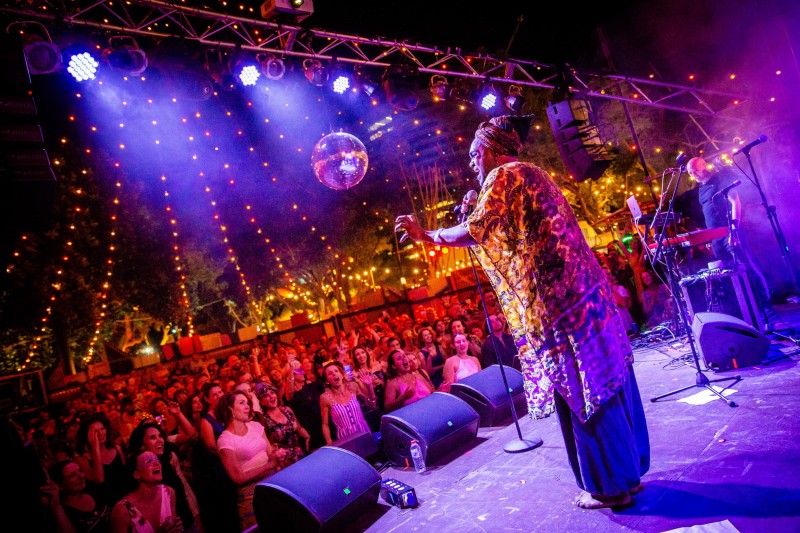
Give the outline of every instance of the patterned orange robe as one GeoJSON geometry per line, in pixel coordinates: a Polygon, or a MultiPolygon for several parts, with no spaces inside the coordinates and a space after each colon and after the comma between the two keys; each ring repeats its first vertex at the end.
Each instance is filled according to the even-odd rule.
{"type": "Polygon", "coordinates": [[[632,350],[604,273],[586,241],[571,207],[558,187],[545,171],[529,163],[515,162],[497,167],[486,177],[475,210],[465,222],[466,229],[479,245],[472,246],[497,295],[519,349],[529,411],[534,418],[546,417],[554,411],[553,391],[558,391],[579,419],[585,422],[606,400],[614,395],[627,378],[629,365],[633,362],[632,350]]]}

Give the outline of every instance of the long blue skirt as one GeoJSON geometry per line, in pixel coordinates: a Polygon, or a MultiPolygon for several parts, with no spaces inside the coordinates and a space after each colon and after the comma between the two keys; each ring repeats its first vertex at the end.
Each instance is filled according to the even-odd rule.
{"type": "Polygon", "coordinates": [[[614,497],[640,484],[640,477],[648,471],[650,463],[650,452],[649,437],[640,396],[634,373],[631,366],[628,379],[621,389],[595,412],[586,423],[581,423],[558,393],[555,394],[555,405],[570,464],[579,487],[590,493],[614,497]]]}

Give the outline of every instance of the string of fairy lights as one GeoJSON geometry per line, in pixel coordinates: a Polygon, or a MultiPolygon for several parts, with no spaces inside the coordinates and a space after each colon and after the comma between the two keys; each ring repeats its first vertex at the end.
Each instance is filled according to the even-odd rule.
{"type": "MultiPolygon", "coordinates": [[[[100,336],[109,311],[109,297],[111,289],[111,279],[113,275],[115,262],[114,257],[116,250],[117,222],[121,195],[117,194],[111,202],[113,207],[109,215],[109,228],[107,252],[107,257],[105,263],[105,268],[104,277],[97,292],[98,297],[99,309],[95,310],[95,319],[93,335],[83,359],[84,363],[90,363],[93,361],[96,348],[101,341],[100,336]]],[[[118,192],[122,187],[121,179],[117,176],[115,180],[115,188],[118,192]]],[[[115,169],[119,169],[119,165],[115,165],[115,169]]],[[[86,173],[85,169],[81,173],[86,173]]]]}

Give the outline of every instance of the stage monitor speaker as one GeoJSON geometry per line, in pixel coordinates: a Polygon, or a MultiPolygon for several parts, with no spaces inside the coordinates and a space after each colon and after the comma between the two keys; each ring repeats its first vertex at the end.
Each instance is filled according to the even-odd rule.
{"type": "Polygon", "coordinates": [[[390,461],[397,466],[413,465],[409,449],[411,440],[417,440],[422,450],[422,455],[427,465],[434,464],[452,451],[472,441],[477,435],[480,419],[478,413],[465,401],[448,393],[436,392],[411,404],[384,415],[381,419],[381,433],[384,452],[390,461]]]}
{"type": "Polygon", "coordinates": [[[600,138],[589,101],[578,99],[570,99],[548,105],[547,114],[561,158],[568,172],[574,177],[575,181],[580,182],[590,179],[597,180],[611,164],[612,159],[608,151],[600,138]]]}
{"type": "Polygon", "coordinates": [[[765,359],[770,343],[769,339],[743,320],[729,315],[718,313],[703,313],[695,313],[692,325],[692,331],[697,341],[698,349],[707,367],[713,370],[727,370],[760,364],[765,359]]]}
{"type": "MultiPolygon", "coordinates": [[[[499,365],[494,364],[451,385],[450,393],[468,403],[480,415],[480,427],[497,426],[511,418],[511,403],[499,365]]],[[[523,377],[520,371],[505,365],[502,369],[506,376],[513,400],[515,409],[518,414],[526,412],[527,406],[523,386],[523,377]]]]}
{"type": "Polygon", "coordinates": [[[683,278],[679,284],[686,302],[690,322],[696,313],[703,312],[711,312],[734,316],[744,321],[763,333],[765,329],[762,311],[754,294],[752,285],[743,266],[740,271],[726,270],[715,272],[705,272],[683,278]]]}
{"type": "Polygon", "coordinates": [[[325,446],[259,483],[255,488],[253,504],[259,532],[336,532],[344,530],[373,505],[377,504],[381,486],[381,476],[368,462],[350,451],[330,446],[325,446]]]}
{"type": "Polygon", "coordinates": [[[369,461],[379,453],[380,449],[372,433],[366,432],[354,434],[332,442],[331,446],[347,450],[369,461]]]}

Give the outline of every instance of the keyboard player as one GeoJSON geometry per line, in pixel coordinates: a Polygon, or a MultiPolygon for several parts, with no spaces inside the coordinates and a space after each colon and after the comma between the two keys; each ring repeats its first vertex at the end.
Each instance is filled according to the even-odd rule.
{"type": "MultiPolygon", "coordinates": [[[[742,205],[736,188],[731,188],[725,193],[721,192],[735,183],[737,177],[732,170],[723,166],[718,168],[708,164],[703,158],[696,157],[689,160],[687,164],[687,171],[700,185],[698,192],[698,200],[702,208],[706,229],[727,227],[738,228],[742,213],[742,205]]],[[[734,261],[729,244],[728,236],[716,239],[711,242],[711,247],[716,259],[728,265],[734,261]]]]}
{"type": "Polygon", "coordinates": [[[736,265],[745,267],[749,279],[759,300],[759,306],[762,310],[769,303],[770,291],[763,273],[739,240],[738,233],[743,213],[742,204],[737,189],[737,174],[730,168],[723,165],[709,165],[703,158],[698,157],[688,160],[687,171],[700,185],[698,196],[707,229],[729,227],[729,235],[712,240],[711,247],[716,259],[723,261],[723,268],[730,268],[736,265]]]}

